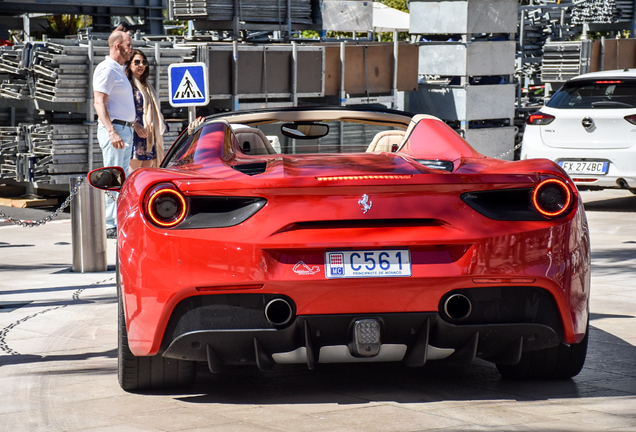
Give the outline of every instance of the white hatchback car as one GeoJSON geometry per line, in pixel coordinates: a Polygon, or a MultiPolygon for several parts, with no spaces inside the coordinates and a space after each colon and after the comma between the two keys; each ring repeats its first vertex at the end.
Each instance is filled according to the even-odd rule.
{"type": "Polygon", "coordinates": [[[522,143],[521,159],[546,158],[558,163],[570,176],[579,189],[596,189],[617,188],[628,189],[636,195],[636,69],[625,69],[584,74],[569,80],[549,100],[541,109],[528,117],[522,143]]]}

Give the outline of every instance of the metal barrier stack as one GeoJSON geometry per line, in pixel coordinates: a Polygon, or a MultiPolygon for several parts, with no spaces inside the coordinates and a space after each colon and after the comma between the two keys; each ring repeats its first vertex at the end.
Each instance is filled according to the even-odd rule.
{"type": "Polygon", "coordinates": [[[591,41],[559,41],[559,42],[547,42],[544,47],[544,53],[541,71],[542,71],[542,80],[546,83],[562,83],[580,74],[588,72],[589,66],[589,60],[591,45],[591,41]]]}
{"type": "MultiPolygon", "coordinates": [[[[29,42],[10,47],[0,47],[0,119],[5,126],[0,129],[0,177],[20,182],[67,184],[72,176],[85,174],[88,170],[102,166],[102,158],[97,139],[97,127],[93,119],[91,82],[93,68],[102,61],[109,52],[106,40],[55,39],[42,42],[29,42]]],[[[168,70],[170,64],[193,60],[195,51],[194,47],[180,47],[166,41],[157,42],[133,41],[134,48],[139,49],[148,57],[150,68],[149,82],[155,87],[160,99],[164,102],[163,110],[168,118],[172,112],[169,105],[168,70]]],[[[184,117],[182,122],[170,122],[171,130],[163,138],[168,147],[178,135],[187,121],[184,117]]]]}
{"type": "Polygon", "coordinates": [[[572,12],[572,22],[575,24],[591,23],[604,24],[611,24],[615,22],[615,0],[587,0],[574,6],[572,12]]]}
{"type": "MultiPolygon", "coordinates": [[[[20,173],[18,171],[18,155],[20,147],[20,140],[21,136],[19,127],[0,127],[0,178],[6,178],[16,180],[20,177],[20,173]]],[[[24,149],[24,142],[22,142],[22,146],[24,149]]]]}
{"type": "Polygon", "coordinates": [[[186,19],[199,18],[216,21],[232,21],[236,15],[243,22],[279,23],[286,24],[288,19],[287,10],[289,4],[293,23],[302,24],[312,24],[312,2],[308,0],[296,0],[272,2],[271,0],[244,0],[238,3],[238,10],[235,11],[235,0],[173,0],[173,12],[176,19],[186,19]]]}
{"type": "Polygon", "coordinates": [[[35,90],[33,96],[36,99],[52,102],[86,102],[88,86],[88,49],[84,46],[66,46],[48,42],[45,46],[41,47],[34,52],[33,64],[31,69],[35,78],[35,90]]]}

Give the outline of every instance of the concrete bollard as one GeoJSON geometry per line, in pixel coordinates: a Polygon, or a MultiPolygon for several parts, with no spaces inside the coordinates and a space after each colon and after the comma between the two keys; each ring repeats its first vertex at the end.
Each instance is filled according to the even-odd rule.
{"type": "MultiPolygon", "coordinates": [[[[71,203],[72,243],[73,260],[72,271],[81,273],[88,272],[102,272],[107,270],[106,238],[104,196],[103,192],[90,186],[86,177],[84,179],[79,187],[78,192],[71,203]]],[[[80,176],[70,177],[71,190],[77,182],[80,176]]]]}

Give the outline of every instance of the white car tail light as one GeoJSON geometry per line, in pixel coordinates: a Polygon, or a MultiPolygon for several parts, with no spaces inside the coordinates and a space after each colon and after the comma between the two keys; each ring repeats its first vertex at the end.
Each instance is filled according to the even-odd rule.
{"type": "Polygon", "coordinates": [[[555,118],[554,116],[540,112],[536,112],[531,114],[530,114],[526,121],[526,125],[547,125],[551,123],[555,118]]]}

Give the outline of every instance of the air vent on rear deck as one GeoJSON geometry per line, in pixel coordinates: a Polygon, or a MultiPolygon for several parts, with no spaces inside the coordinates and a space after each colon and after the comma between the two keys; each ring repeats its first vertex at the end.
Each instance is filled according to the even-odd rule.
{"type": "Polygon", "coordinates": [[[232,168],[244,174],[252,176],[264,173],[267,167],[267,162],[259,162],[255,163],[243,164],[233,165],[232,168]]]}

